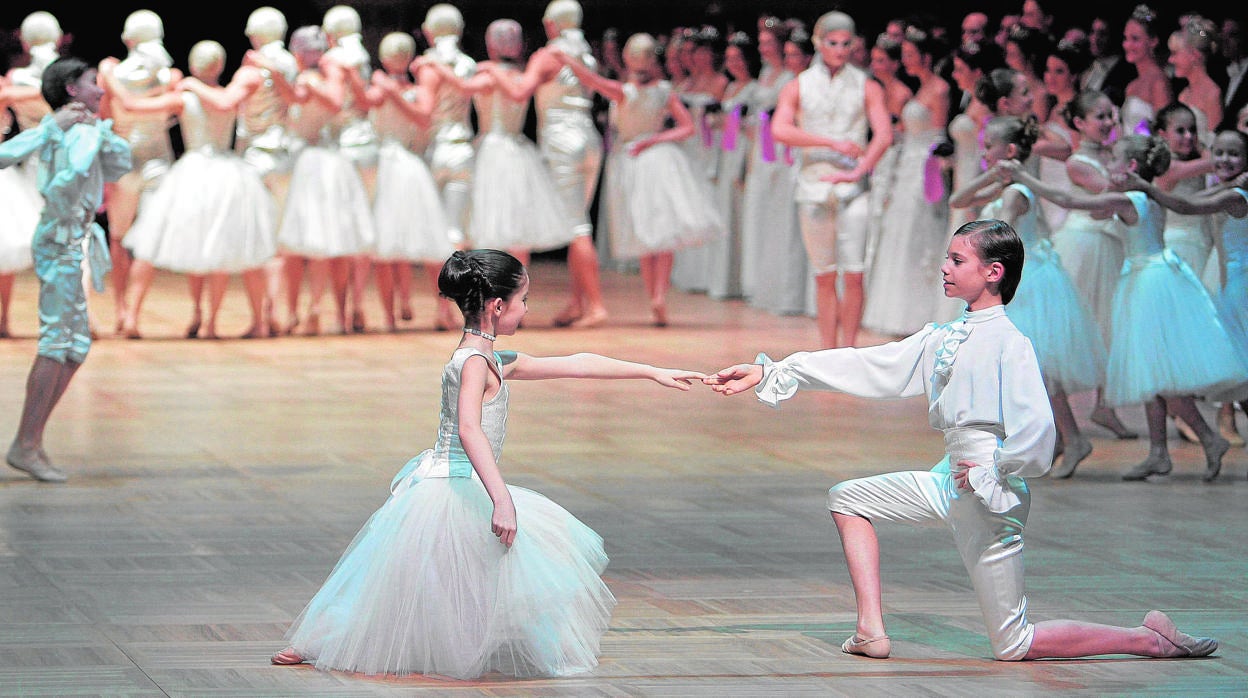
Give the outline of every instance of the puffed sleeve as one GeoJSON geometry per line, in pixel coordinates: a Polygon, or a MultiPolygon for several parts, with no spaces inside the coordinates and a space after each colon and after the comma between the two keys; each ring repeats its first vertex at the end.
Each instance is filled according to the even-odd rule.
{"type": "Polygon", "coordinates": [[[995,455],[997,469],[1001,476],[1036,477],[1045,475],[1051,468],[1056,437],[1056,429],[1047,392],[1045,388],[1034,349],[1029,339],[1021,335],[1008,345],[1001,358],[1001,419],[1005,436],[995,455]]]}
{"type": "Polygon", "coordinates": [[[9,167],[24,160],[47,143],[59,141],[62,135],[62,131],[50,115],[44,118],[37,127],[22,132],[10,139],[0,143],[0,168],[9,167]]]}
{"type": "Polygon", "coordinates": [[[798,352],[774,363],[763,353],[755,361],[763,366],[764,376],[756,390],[759,401],[777,408],[780,401],[791,398],[799,388],[842,392],[868,398],[890,398],[909,397],[924,394],[928,371],[923,370],[923,359],[928,339],[937,326],[932,324],[912,336],[895,342],[864,348],[848,347],[812,352],[798,352]]]}
{"type": "Polygon", "coordinates": [[[128,141],[112,131],[112,120],[101,120],[97,126],[101,140],[99,152],[103,176],[106,181],[115,181],[132,169],[132,151],[128,141]]]}
{"type": "MultiPolygon", "coordinates": [[[[63,212],[74,211],[78,205],[84,184],[89,177],[91,168],[100,149],[101,138],[97,127],[93,125],[75,124],[62,133],[61,141],[65,151],[66,166],[50,173],[42,192],[51,210],[63,212]]],[[[51,167],[51,162],[46,160],[45,165],[51,167]]],[[[53,121],[53,127],[59,129],[53,121]]]]}

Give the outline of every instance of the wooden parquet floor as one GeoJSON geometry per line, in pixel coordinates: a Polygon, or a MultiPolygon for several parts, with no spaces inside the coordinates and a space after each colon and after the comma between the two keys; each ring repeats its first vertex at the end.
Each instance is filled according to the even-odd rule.
{"type": "MultiPolygon", "coordinates": [[[[416,323],[400,333],[217,341],[179,339],[189,311],[182,278],[160,275],[150,297],[142,341],[101,338],[55,414],[47,435],[48,451],[71,475],[67,485],[36,484],[10,468],[0,472],[0,695],[219,696],[689,696],[1248,695],[1248,545],[1248,452],[1233,448],[1217,483],[1203,484],[1200,448],[1171,438],[1176,472],[1160,482],[1124,483],[1118,473],[1145,456],[1145,441],[1118,441],[1087,423],[1096,451],[1071,481],[1036,480],[1028,533],[1028,588],[1032,619],[1073,618],[1133,626],[1152,608],[1165,609],[1187,630],[1221,638],[1222,650],[1210,659],[1168,661],[1122,658],[1006,664],[992,661],[975,598],[945,531],[882,528],[885,605],[895,657],[877,662],[843,655],[838,645],[854,628],[854,605],[833,525],[824,508],[825,489],[841,479],[905,467],[928,468],[941,455],[941,437],[927,426],[923,401],[869,401],[831,394],[804,394],[773,411],[748,396],[726,399],[703,389],[681,394],[634,382],[515,382],[503,470],[510,482],[544,492],[602,534],[612,561],[605,577],[619,600],[595,672],[570,679],[517,681],[491,675],[475,682],[372,678],[269,665],[285,631],[371,512],[384,501],[391,476],[436,434],[440,370],[457,339],[431,330],[432,301],[418,295],[416,323]]],[[[815,330],[809,318],[771,316],[738,303],[673,292],[670,328],[651,328],[636,275],[605,273],[612,323],[596,330],[550,330],[549,321],[563,304],[567,273],[558,261],[537,261],[527,327],[498,345],[538,354],[589,351],[709,371],[767,352],[776,357],[814,345],[815,330]]],[[[18,277],[13,325],[20,338],[0,341],[0,438],[14,433],[34,344],[34,277],[18,277]]],[[[241,289],[232,282],[221,330],[237,335],[246,326],[241,289]]],[[[92,295],[93,313],[104,329],[113,324],[110,298],[92,295]]],[[[1143,429],[1142,409],[1121,411],[1129,425],[1143,429]]],[[[1077,414],[1087,415],[1091,396],[1077,396],[1077,414]]]]}

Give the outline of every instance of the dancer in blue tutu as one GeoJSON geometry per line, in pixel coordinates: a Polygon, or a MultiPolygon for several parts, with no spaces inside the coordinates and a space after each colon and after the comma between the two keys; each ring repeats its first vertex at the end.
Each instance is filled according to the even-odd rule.
{"type": "Polygon", "coordinates": [[[1206,455],[1205,480],[1216,478],[1229,443],[1210,428],[1195,405],[1195,397],[1220,392],[1248,380],[1248,368],[1233,344],[1225,324],[1201,281],[1178,255],[1164,247],[1165,210],[1144,191],[1137,189],[1139,179],[1148,182],[1168,169],[1171,154],[1163,138],[1131,134],[1114,143],[1109,169],[1114,190],[1092,195],[1063,190],[1037,180],[1016,164],[1006,169],[1008,177],[1065,207],[1114,214],[1126,225],[1127,257],[1114,299],[1106,395],[1111,406],[1145,404],[1151,450],[1145,460],[1123,473],[1124,480],[1142,480],[1153,474],[1168,474],[1172,469],[1166,438],[1166,410],[1193,428],[1206,455]]]}
{"type": "Polygon", "coordinates": [[[287,634],[290,647],[272,657],[273,664],[313,663],[319,669],[398,675],[419,673],[465,679],[495,671],[519,677],[567,675],[592,669],[616,599],[599,576],[608,562],[599,536],[564,509],[536,492],[505,484],[498,465],[507,420],[508,390],[505,379],[591,378],[646,379],[683,391],[705,376],[700,372],[661,368],[585,353],[559,357],[539,357],[493,349],[496,336],[514,334],[525,316],[529,277],[522,263],[505,252],[487,249],[455,252],[440,271],[439,289],[457,303],[464,317],[464,333],[442,374],[441,420],[436,445],[413,459],[391,482],[391,497],[368,521],[287,634]]]}
{"type": "Polygon", "coordinates": [[[1059,435],[1054,455],[1064,454],[1063,460],[1050,471],[1050,478],[1070,478],[1079,464],[1092,452],[1092,442],[1083,435],[1069,403],[1069,393],[1095,389],[1104,384],[1107,356],[1100,330],[1055,252],[1046,227],[1038,225],[1039,207],[1035,194],[1021,183],[1003,184],[996,163],[1010,159],[1025,166],[1040,132],[1038,122],[1034,117],[1001,116],[989,121],[984,130],[984,159],[989,168],[951,196],[950,206],[979,208],[984,218],[1000,219],[1014,226],[1026,249],[1026,261],[1019,285],[1007,311],[1012,323],[1031,340],[1037,355],[1059,435]]]}
{"type": "MultiPolygon", "coordinates": [[[[1190,196],[1176,196],[1145,182],[1141,187],[1166,208],[1182,215],[1194,216],[1216,214],[1222,218],[1220,236],[1216,241],[1222,262],[1219,275],[1220,290],[1216,300],[1230,334],[1243,355],[1248,356],[1248,192],[1245,188],[1245,172],[1248,168],[1248,134],[1234,129],[1226,129],[1216,135],[1212,149],[1214,173],[1219,183],[1190,196]]],[[[1210,397],[1222,401],[1218,417],[1220,435],[1233,445],[1243,445],[1244,441],[1235,428],[1234,403],[1239,401],[1241,408],[1248,409],[1248,382],[1210,397]]]]}

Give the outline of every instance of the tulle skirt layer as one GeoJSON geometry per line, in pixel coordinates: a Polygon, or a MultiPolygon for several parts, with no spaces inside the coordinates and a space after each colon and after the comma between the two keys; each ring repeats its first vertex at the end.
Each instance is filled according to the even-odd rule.
{"type": "Polygon", "coordinates": [[[144,201],[137,218],[125,237],[124,244],[136,258],[150,262],[156,267],[180,273],[239,272],[259,267],[276,255],[276,207],[273,197],[254,168],[233,154],[196,151],[183,154],[164,177],[156,190],[144,201]]]}
{"type": "Polygon", "coordinates": [[[1093,389],[1104,384],[1107,359],[1107,352],[1100,330],[1049,243],[1045,241],[1027,250],[1024,270],[1013,300],[1006,306],[1008,315],[1017,328],[1032,341],[1046,385],[1050,390],[1059,389],[1069,393],[1093,389]]]}
{"type": "Polygon", "coordinates": [[[380,148],[377,175],[377,188],[373,206],[376,234],[375,258],[381,261],[445,261],[455,250],[449,239],[449,223],[433,176],[422,158],[398,143],[386,142],[380,148]]]}
{"type": "MultiPolygon", "coordinates": [[[[1220,314],[1236,348],[1248,363],[1248,266],[1240,262],[1232,261],[1227,263],[1225,284],[1216,299],[1220,314]]],[[[1210,399],[1221,401],[1241,401],[1248,400],[1248,380],[1244,383],[1210,395],[1210,399]]]]}
{"type": "Polygon", "coordinates": [[[498,249],[520,248],[538,252],[565,247],[576,235],[578,222],[566,209],[565,201],[555,188],[549,169],[543,162],[535,145],[522,136],[491,132],[481,138],[478,146],[473,174],[472,205],[469,235],[474,246],[498,249]]]}
{"type": "Polygon", "coordinates": [[[279,246],[289,253],[314,258],[329,258],[370,253],[376,244],[376,230],[371,207],[364,184],[355,166],[336,150],[314,146],[305,146],[298,154],[292,173],[282,221],[278,235],[279,246]]]}
{"type": "Polygon", "coordinates": [[[392,496],[367,522],[287,635],[293,648],[318,668],[374,674],[435,674],[464,679],[495,671],[519,677],[570,675],[596,667],[601,637],[606,630],[615,599],[600,577],[608,562],[599,536],[561,507],[533,490],[510,486],[520,526],[512,548],[505,548],[491,532],[492,503],[479,480],[464,477],[411,479],[399,482],[392,496]]]}
{"type": "Polygon", "coordinates": [[[726,234],[722,218],[714,207],[704,179],[697,179],[684,153],[673,143],[661,143],[650,147],[634,158],[626,152],[630,144],[623,144],[608,157],[605,186],[606,202],[610,224],[611,255],[618,258],[635,258],[642,255],[681,249],[702,244],[726,234]]]}
{"type": "Polygon", "coordinates": [[[1226,325],[1204,287],[1187,265],[1169,249],[1162,253],[1128,260],[1114,301],[1113,336],[1110,351],[1106,391],[1107,403],[1116,406],[1140,404],[1157,395],[1188,395],[1205,396],[1225,391],[1248,381],[1248,368],[1230,336],[1226,325]]]}
{"type": "Polygon", "coordinates": [[[1121,223],[1115,219],[1094,220],[1084,211],[1071,210],[1062,225],[1052,236],[1054,248],[1069,276],[1101,330],[1103,339],[1110,343],[1115,294],[1118,287],[1124,258],[1121,223]]]}
{"type": "Polygon", "coordinates": [[[43,200],[22,167],[14,166],[0,169],[0,206],[3,210],[3,219],[0,223],[0,273],[11,273],[31,268],[33,264],[31,245],[43,206],[43,200]]]}

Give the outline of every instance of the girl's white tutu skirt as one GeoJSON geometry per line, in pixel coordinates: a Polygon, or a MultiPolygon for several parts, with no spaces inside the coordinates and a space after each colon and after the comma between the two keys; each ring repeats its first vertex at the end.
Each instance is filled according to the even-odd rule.
{"type": "Polygon", "coordinates": [[[217,272],[234,273],[257,268],[276,255],[276,205],[271,194],[254,168],[237,156],[209,151],[194,150],[183,154],[164,177],[158,187],[145,202],[123,242],[135,258],[150,262],[155,267],[179,273],[202,274],[217,272]]]}
{"type": "Polygon", "coordinates": [[[1122,238],[1122,223],[1115,218],[1096,220],[1084,211],[1071,210],[1063,224],[1052,236],[1053,244],[1062,264],[1101,330],[1103,340],[1110,341],[1115,294],[1119,283],[1125,253],[1122,238]]]}
{"type": "Polygon", "coordinates": [[[326,581],[286,635],[293,649],[318,668],[373,674],[434,674],[467,680],[494,671],[518,677],[561,676],[593,668],[616,600],[600,577],[607,564],[601,537],[557,504],[532,490],[510,486],[519,524],[517,537],[509,550],[491,532],[492,503],[479,479],[463,477],[421,479],[405,470],[396,479],[391,498],[365,523],[326,581]]]}
{"type": "Polygon", "coordinates": [[[1203,285],[1188,266],[1169,249],[1159,254],[1128,259],[1114,301],[1113,336],[1110,348],[1106,392],[1107,402],[1114,406],[1141,404],[1158,395],[1189,395],[1204,396],[1225,391],[1248,381],[1248,368],[1230,336],[1226,325],[1203,285]]]}
{"type": "Polygon", "coordinates": [[[31,245],[44,203],[42,198],[21,166],[0,169],[0,204],[3,210],[3,219],[0,223],[0,273],[13,273],[31,268],[33,264],[31,245]]]}
{"type": "Polygon", "coordinates": [[[1107,359],[1107,351],[1099,328],[1049,242],[1045,240],[1027,249],[1023,272],[1014,297],[1006,307],[1009,318],[1021,332],[1030,339],[1035,349],[1046,385],[1050,390],[1059,389],[1069,393],[1093,389],[1104,384],[1107,359]]]}
{"type": "Polygon", "coordinates": [[[662,143],[649,147],[636,157],[627,154],[631,143],[622,143],[607,161],[605,189],[612,257],[635,258],[643,255],[671,251],[699,245],[725,235],[725,225],[712,203],[706,187],[696,178],[685,154],[673,143],[662,143]]]}
{"type": "Polygon", "coordinates": [[[397,142],[387,141],[380,146],[377,174],[377,187],[373,205],[376,234],[375,258],[380,261],[441,262],[449,258],[455,249],[449,238],[449,223],[434,179],[423,159],[397,142]]]}
{"type": "Polygon", "coordinates": [[[312,258],[331,258],[371,253],[376,243],[376,230],[372,210],[364,184],[354,164],[335,149],[309,145],[299,150],[292,173],[283,216],[278,235],[278,246],[287,253],[312,258]]]}
{"type": "Polygon", "coordinates": [[[577,222],[567,210],[564,200],[556,190],[548,168],[542,161],[536,147],[525,137],[502,133],[489,132],[482,136],[477,147],[474,169],[469,234],[474,246],[498,249],[520,248],[538,252],[561,248],[569,244],[576,235],[577,222]]]}

